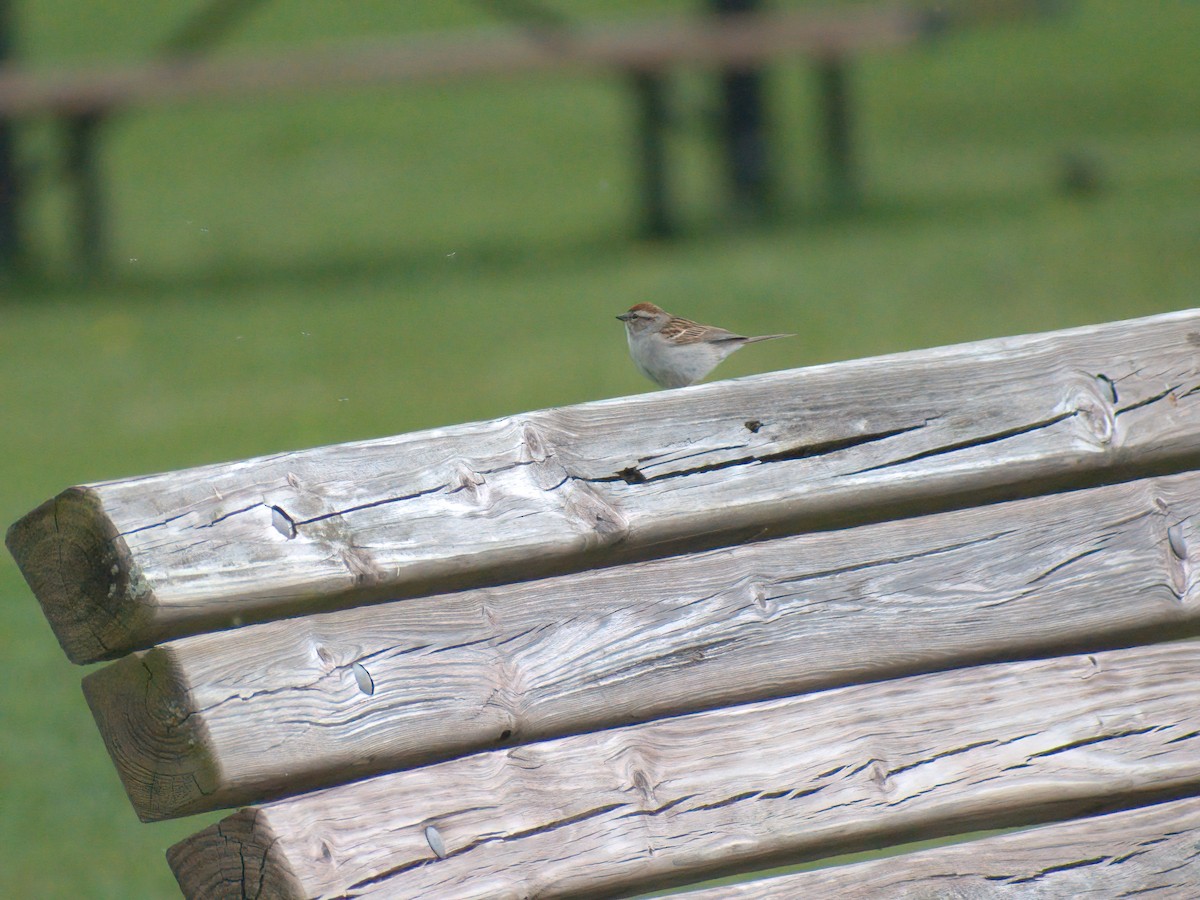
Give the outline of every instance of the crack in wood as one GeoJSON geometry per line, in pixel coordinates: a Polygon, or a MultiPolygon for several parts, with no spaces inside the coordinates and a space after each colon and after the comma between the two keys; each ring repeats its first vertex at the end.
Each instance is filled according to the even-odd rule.
{"type": "Polygon", "coordinates": [[[847,473],[847,475],[856,475],[898,466],[919,460],[995,443],[1050,427],[1066,419],[1079,415],[1079,410],[1071,410],[1037,422],[985,435],[956,442],[862,469],[847,473]]]}
{"type": "MultiPolygon", "coordinates": [[[[167,525],[183,517],[188,513],[179,513],[164,520],[155,522],[125,531],[118,532],[117,537],[124,537],[167,525]]],[[[55,522],[57,530],[57,505],[54,510],[56,518],[55,522]]]]}
{"type": "MultiPolygon", "coordinates": [[[[451,494],[465,490],[465,485],[460,483],[454,486],[444,484],[403,495],[383,498],[366,503],[334,510],[304,519],[296,519],[279,504],[268,504],[262,501],[228,512],[209,522],[193,527],[200,528],[212,527],[232,517],[265,506],[284,517],[290,525],[294,535],[300,526],[308,525],[336,517],[389,504],[402,502],[444,491],[451,494]]],[[[490,475],[533,464],[532,460],[523,460],[480,471],[479,475],[490,475]]],[[[167,519],[131,530],[121,534],[132,534],[152,528],[160,527],[186,515],[182,513],[167,519]]]]}
{"type": "Polygon", "coordinates": [[[1104,551],[1108,547],[1102,546],[1077,553],[1066,559],[1047,569],[1027,582],[1030,587],[1047,578],[1053,574],[1078,562],[1088,557],[1104,551]]]}
{"type": "MultiPolygon", "coordinates": [[[[1148,509],[1115,520],[1109,523],[1112,528],[1117,529],[1133,523],[1151,516],[1157,515],[1160,511],[1153,509],[1148,509]]],[[[1115,538],[1120,532],[1107,532],[1105,536],[1115,538]]]]}
{"type": "Polygon", "coordinates": [[[897,807],[904,804],[945,787],[957,784],[965,780],[963,777],[951,779],[947,781],[940,781],[921,790],[895,800],[891,800],[886,803],[890,807],[897,807]]]}
{"type": "Polygon", "coordinates": [[[950,749],[931,756],[887,771],[884,778],[890,778],[907,771],[934,763],[945,758],[969,752],[980,747],[997,745],[997,740],[982,740],[959,747],[950,749]]]}
{"type": "MultiPolygon", "coordinates": [[[[977,546],[985,544],[1008,537],[1016,533],[1012,528],[978,538],[912,553],[893,556],[794,576],[774,579],[769,582],[773,587],[794,584],[862,571],[873,568],[901,564],[977,546]]],[[[763,599],[770,600],[780,600],[790,595],[782,594],[763,599]]]]}
{"type": "MultiPolygon", "coordinates": [[[[626,805],[622,803],[614,803],[605,805],[527,829],[481,838],[454,850],[448,850],[442,859],[449,859],[469,852],[480,846],[492,843],[505,843],[551,832],[590,819],[607,814],[626,805]]],[[[352,891],[380,883],[411,870],[428,864],[438,858],[434,857],[409,862],[388,869],[352,884],[348,888],[339,898],[349,898],[355,896],[352,891]]]]}
{"type": "MultiPolygon", "coordinates": [[[[237,855],[241,871],[241,879],[242,895],[245,900],[255,900],[262,897],[268,868],[267,862],[269,855],[280,839],[278,836],[274,837],[262,848],[260,853],[256,853],[258,873],[257,884],[252,892],[247,891],[248,884],[246,876],[247,852],[253,849],[253,843],[249,844],[240,838],[229,834],[223,829],[224,823],[220,823],[217,828],[217,833],[226,844],[233,843],[237,845],[237,855]]],[[[255,812],[254,816],[256,820],[259,814],[255,812]]]]}
{"type": "MultiPolygon", "coordinates": [[[[496,641],[494,646],[499,647],[528,636],[530,634],[540,634],[553,626],[549,623],[531,627],[517,633],[496,641]]],[[[566,626],[569,622],[559,623],[566,626]]]]}
{"type": "Polygon", "coordinates": [[[787,792],[786,799],[791,800],[801,799],[818,793],[826,787],[822,785],[817,787],[806,789],[797,789],[787,792]]]}
{"type": "Polygon", "coordinates": [[[1151,852],[1147,844],[1152,842],[1143,842],[1140,849],[1134,850],[1118,857],[1114,857],[1110,860],[1110,864],[1117,865],[1128,861],[1144,854],[1151,852]]]}
{"type": "Polygon", "coordinates": [[[1193,739],[1200,736],[1200,731],[1191,731],[1171,739],[1165,742],[1165,744],[1170,744],[1179,743],[1184,741],[1193,739]]]}
{"type": "Polygon", "coordinates": [[[747,799],[757,798],[761,796],[762,791],[758,790],[753,790],[740,793],[720,801],[699,805],[691,808],[686,812],[699,812],[717,809],[733,805],[747,799]]]}
{"type": "Polygon", "coordinates": [[[603,680],[608,683],[622,680],[632,674],[668,668],[684,668],[698,664],[708,658],[709,652],[739,642],[738,638],[726,638],[673,651],[667,654],[651,657],[630,663],[625,666],[606,673],[603,680]]]}
{"type": "MultiPolygon", "coordinates": [[[[240,701],[249,703],[263,697],[271,696],[291,692],[299,692],[313,689],[321,681],[328,677],[329,673],[323,673],[311,682],[303,683],[295,683],[275,688],[266,688],[252,691],[246,694],[238,693],[232,693],[206,706],[194,708],[185,715],[172,727],[177,728],[183,726],[194,716],[202,716],[233,702],[240,701]]],[[[335,671],[344,667],[338,667],[335,671]]]]}
{"type": "MultiPolygon", "coordinates": [[[[1098,856],[1047,867],[1031,875],[1019,878],[1007,877],[1003,879],[1007,884],[1024,884],[1039,880],[1045,877],[1056,873],[1110,862],[1112,858],[1108,856],[1098,856]]],[[[992,878],[988,880],[998,880],[992,878]]]]}
{"type": "MultiPolygon", "coordinates": [[[[244,694],[240,692],[232,693],[206,706],[192,709],[172,727],[177,728],[182,726],[195,715],[203,715],[235,701],[250,703],[261,698],[291,692],[301,692],[315,689],[321,682],[338,673],[353,670],[354,666],[381,656],[399,656],[425,649],[430,645],[421,645],[397,650],[393,645],[374,652],[360,656],[347,663],[337,665],[309,681],[289,684],[274,688],[264,688],[244,694]]],[[[143,660],[143,665],[152,678],[152,672],[143,660]]]]}
{"type": "Polygon", "coordinates": [[[738,450],[746,448],[746,443],[713,447],[708,447],[679,455],[658,454],[640,457],[637,462],[639,466],[648,463],[658,466],[680,463],[686,460],[732,450],[738,450]]]}
{"type": "Polygon", "coordinates": [[[847,776],[852,776],[860,773],[870,767],[874,764],[878,763],[882,764],[882,761],[872,757],[863,763],[847,772],[847,776]]]}
{"type": "Polygon", "coordinates": [[[1116,409],[1116,416],[1148,406],[1165,398],[1177,391],[1182,385],[1176,384],[1159,393],[1127,406],[1116,409]]]}
{"type": "Polygon", "coordinates": [[[1150,726],[1140,729],[1130,729],[1109,734],[1093,736],[1076,740],[1055,748],[1029,754],[1026,758],[1027,760],[1055,755],[1073,750],[1082,747],[1113,740],[1145,734],[1159,729],[1160,726],[1150,726]]]}
{"type": "Polygon", "coordinates": [[[395,503],[403,502],[446,490],[449,486],[444,484],[409,494],[385,498],[320,514],[303,520],[293,521],[296,528],[322,521],[339,516],[344,516],[356,512],[395,503]]]}
{"type": "MultiPolygon", "coordinates": [[[[658,816],[694,798],[696,794],[687,794],[666,803],[658,807],[651,809],[637,809],[617,817],[619,819],[623,819],[641,817],[653,817],[658,816]]],[[[690,812],[694,810],[686,810],[690,812]]]]}
{"type": "MultiPolygon", "coordinates": [[[[651,483],[671,478],[678,478],[724,470],[730,468],[775,462],[797,460],[827,455],[877,442],[922,429],[937,417],[932,417],[919,424],[865,435],[861,435],[802,445],[770,453],[751,455],[704,465],[646,476],[638,466],[630,466],[611,476],[579,479],[595,483],[622,481],[631,484],[651,483]]],[[[702,451],[706,453],[738,448],[734,446],[702,451]]]]}
{"type": "Polygon", "coordinates": [[[484,637],[436,648],[430,652],[433,655],[449,652],[460,649],[477,646],[481,644],[489,644],[494,638],[490,635],[484,637]]]}
{"type": "Polygon", "coordinates": [[[210,528],[232,517],[265,506],[264,502],[260,501],[249,505],[226,513],[206,523],[194,526],[197,528],[210,528]]]}
{"type": "MultiPolygon", "coordinates": [[[[357,710],[347,715],[330,715],[318,722],[312,719],[282,718],[279,721],[281,725],[316,726],[324,727],[330,724],[340,727],[345,727],[369,718],[377,720],[380,715],[395,711],[425,708],[437,709],[440,704],[446,704],[447,697],[433,697],[418,700],[389,702],[381,708],[366,704],[364,709],[355,704],[357,710]]],[[[368,758],[363,761],[368,764],[373,760],[368,758]]]]}
{"type": "MultiPolygon", "coordinates": [[[[408,494],[378,499],[370,502],[326,512],[306,519],[296,519],[279,504],[271,504],[261,501],[227,512],[208,522],[192,526],[196,528],[211,528],[230,518],[265,506],[284,518],[291,528],[293,537],[300,527],[333,518],[389,504],[415,499],[443,491],[455,493],[465,489],[462,484],[452,487],[447,483],[408,494]]],[[[165,526],[183,517],[188,513],[181,513],[163,520],[118,533],[122,537],[165,526]]],[[[489,475],[532,464],[532,461],[520,461],[492,469],[482,470],[481,475],[489,475]]]]}

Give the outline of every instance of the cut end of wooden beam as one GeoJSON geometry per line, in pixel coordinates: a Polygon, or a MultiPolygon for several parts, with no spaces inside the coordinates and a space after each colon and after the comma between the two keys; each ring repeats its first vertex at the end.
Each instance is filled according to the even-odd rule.
{"type": "Polygon", "coordinates": [[[306,896],[265,817],[256,810],[246,809],[168,848],[165,856],[185,897],[195,900],[223,899],[240,900],[247,896],[279,898],[287,900],[306,896]],[[243,892],[253,888],[252,894],[243,892]]]}
{"type": "Polygon", "coordinates": [[[7,532],[6,545],[41,606],[69,660],[79,664],[114,658],[132,649],[129,637],[146,635],[155,601],[130,553],[127,544],[108,518],[94,489],[74,486],[36,508],[12,525],[7,532]]]}
{"type": "Polygon", "coordinates": [[[155,821],[212,808],[221,801],[213,796],[220,781],[219,767],[208,751],[209,741],[199,716],[195,716],[189,690],[169,648],[158,648],[136,653],[88,675],[83,681],[84,693],[107,748],[137,815],[144,821],[155,821]]]}

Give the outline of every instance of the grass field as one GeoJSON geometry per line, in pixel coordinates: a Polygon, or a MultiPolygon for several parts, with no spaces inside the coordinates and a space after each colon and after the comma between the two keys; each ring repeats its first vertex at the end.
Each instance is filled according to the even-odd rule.
{"type": "MultiPolygon", "coordinates": [[[[105,161],[111,177],[117,263],[110,279],[83,287],[68,277],[61,231],[62,192],[52,183],[38,194],[35,242],[44,277],[5,287],[0,306],[0,522],[5,524],[67,485],[643,391],[612,316],[640,299],[744,332],[796,331],[800,337],[747,350],[720,369],[722,377],[986,337],[1042,330],[1200,305],[1200,6],[1188,0],[1082,0],[1062,19],[995,27],[866,61],[853,72],[866,185],[864,208],[852,217],[825,213],[812,131],[810,78],[801,64],[778,67],[772,78],[780,118],[781,222],[769,229],[734,231],[718,224],[722,200],[698,125],[711,98],[699,73],[683,73],[676,88],[689,111],[677,141],[688,236],[672,244],[630,241],[632,202],[627,98],[617,80],[559,79],[352,93],[259,105],[251,102],[131,115],[110,123],[105,161]],[[1097,166],[1101,188],[1089,196],[1070,196],[1059,187],[1062,155],[1083,155],[1097,166]]],[[[162,849],[208,820],[139,825],[122,792],[77,687],[82,671],[68,664],[7,555],[0,559],[0,625],[8,670],[0,694],[0,897],[116,898],[174,895],[162,849]]],[[[178,19],[176,3],[31,0],[18,6],[23,55],[39,66],[145,56],[178,19]]],[[[325,38],[483,24],[479,3],[309,3],[265,4],[223,53],[325,38]]],[[[692,2],[558,3],[580,15],[620,16],[694,7],[692,2]]],[[[42,123],[23,136],[30,155],[49,146],[52,130],[42,123]]]]}

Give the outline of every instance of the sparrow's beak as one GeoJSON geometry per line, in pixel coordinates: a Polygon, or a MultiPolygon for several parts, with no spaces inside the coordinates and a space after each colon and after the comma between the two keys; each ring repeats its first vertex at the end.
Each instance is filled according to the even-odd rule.
{"type": "Polygon", "coordinates": [[[627,312],[616,316],[616,319],[623,321],[627,321],[632,318],[632,314],[627,312]]]}

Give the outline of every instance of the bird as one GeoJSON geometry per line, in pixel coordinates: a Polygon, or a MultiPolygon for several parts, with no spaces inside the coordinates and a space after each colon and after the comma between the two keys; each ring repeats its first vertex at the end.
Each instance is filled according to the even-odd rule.
{"type": "Polygon", "coordinates": [[[616,318],[624,323],[631,356],[636,367],[647,378],[664,388],[673,388],[691,385],[705,377],[726,357],[747,344],[779,338],[795,336],[791,334],[776,334],[747,337],[713,326],[704,325],[670,314],[653,303],[640,302],[616,318]]]}

